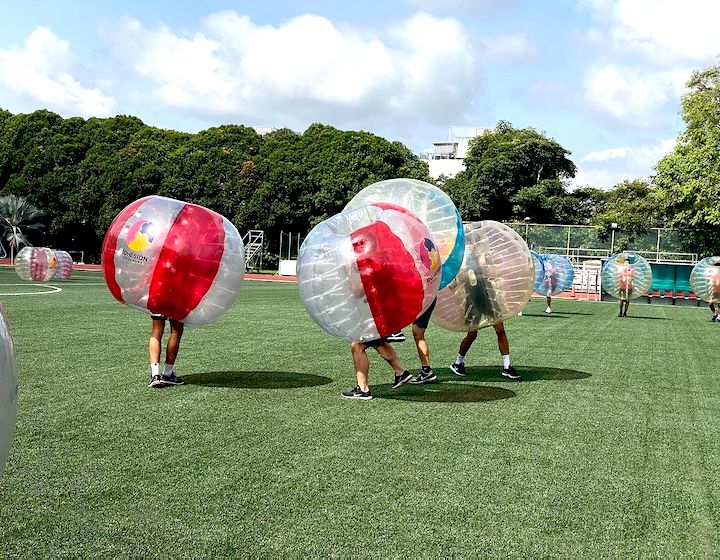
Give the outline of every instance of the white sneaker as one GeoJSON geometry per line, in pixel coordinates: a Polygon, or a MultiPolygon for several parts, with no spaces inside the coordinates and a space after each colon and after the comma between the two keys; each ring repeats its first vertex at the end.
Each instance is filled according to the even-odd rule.
{"type": "Polygon", "coordinates": [[[517,315],[518,316],[522,316],[522,311],[519,311],[517,315]]]}
{"type": "Polygon", "coordinates": [[[546,314],[550,314],[552,312],[551,307],[548,306],[545,311],[546,314]]]}

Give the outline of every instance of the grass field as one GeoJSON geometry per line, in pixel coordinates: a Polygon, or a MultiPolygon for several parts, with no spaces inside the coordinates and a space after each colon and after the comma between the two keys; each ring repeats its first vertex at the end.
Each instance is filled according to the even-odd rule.
{"type": "MultiPolygon", "coordinates": [[[[155,391],[146,388],[149,318],[113,300],[98,273],[80,273],[54,294],[0,296],[14,334],[20,383],[17,428],[0,486],[0,557],[356,557],[539,556],[568,557],[716,557],[720,555],[720,386],[717,358],[720,332],[706,308],[631,305],[628,319],[618,318],[615,304],[556,301],[552,316],[545,316],[541,299],[533,299],[523,315],[506,323],[514,366],[524,375],[519,383],[502,379],[494,332],[483,330],[468,357],[469,377],[459,379],[448,370],[462,335],[431,326],[427,332],[439,384],[390,390],[391,370],[371,351],[372,401],[346,401],[338,393],[355,385],[347,344],[324,333],[309,320],[294,285],[247,281],[234,307],[211,327],[186,331],[177,366],[188,385],[155,391]]],[[[45,290],[20,281],[10,269],[1,269],[0,294],[45,290]]],[[[396,346],[403,362],[414,372],[420,367],[411,341],[396,346]]]]}

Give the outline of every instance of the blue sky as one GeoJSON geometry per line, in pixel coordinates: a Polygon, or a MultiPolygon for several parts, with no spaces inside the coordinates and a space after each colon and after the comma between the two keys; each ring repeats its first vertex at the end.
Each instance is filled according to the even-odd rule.
{"type": "Polygon", "coordinates": [[[98,1],[0,0],[0,107],[16,113],[46,108],[67,116],[137,115],[147,124],[192,132],[223,123],[305,129],[311,122],[323,122],[344,129],[363,129],[406,144],[417,154],[446,138],[450,125],[493,127],[501,118],[518,127],[531,126],[551,136],[568,149],[579,170],[575,184],[609,188],[622,179],[650,176],[658,159],[670,151],[683,124],[678,115],[684,85],[692,71],[716,63],[720,48],[720,3],[713,0],[477,0],[299,0],[229,1],[98,1]]]}

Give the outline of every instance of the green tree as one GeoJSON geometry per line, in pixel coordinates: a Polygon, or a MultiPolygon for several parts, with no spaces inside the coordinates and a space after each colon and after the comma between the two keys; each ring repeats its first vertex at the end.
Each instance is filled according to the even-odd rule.
{"type": "Polygon", "coordinates": [[[661,227],[664,222],[664,213],[663,192],[641,179],[635,179],[621,182],[606,193],[596,214],[592,219],[592,223],[601,227],[601,237],[610,236],[611,224],[616,223],[618,228],[632,241],[644,235],[653,227],[661,227]]]}
{"type": "Polygon", "coordinates": [[[13,259],[15,250],[24,245],[31,245],[24,230],[41,230],[43,226],[39,221],[43,214],[41,210],[28,202],[25,198],[12,195],[0,196],[0,222],[3,226],[5,231],[5,238],[11,250],[11,263],[13,259]]]}
{"type": "MultiPolygon", "coordinates": [[[[522,189],[538,186],[544,181],[558,181],[574,177],[576,170],[574,163],[566,157],[571,153],[553,140],[531,128],[516,129],[509,123],[500,121],[494,131],[487,131],[472,140],[464,161],[465,169],[444,185],[465,219],[477,219],[488,218],[498,220],[509,220],[513,214],[513,197],[522,189]]],[[[557,184],[547,183],[541,188],[557,188],[557,184]]]]}
{"type": "Polygon", "coordinates": [[[663,202],[666,206],[669,225],[684,229],[689,247],[704,254],[720,254],[720,156],[720,68],[719,64],[703,70],[694,72],[686,85],[690,91],[683,97],[681,113],[687,128],[679,135],[675,150],[658,163],[656,183],[663,193],[663,202]]]}

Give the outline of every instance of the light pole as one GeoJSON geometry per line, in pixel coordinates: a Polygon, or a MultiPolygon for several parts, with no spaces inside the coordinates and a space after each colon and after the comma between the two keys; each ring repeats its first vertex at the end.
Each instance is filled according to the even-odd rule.
{"type": "Polygon", "coordinates": [[[614,252],[615,232],[618,228],[618,224],[614,222],[610,224],[611,230],[611,243],[610,254],[611,256],[614,252]]]}
{"type": "Polygon", "coordinates": [[[530,217],[525,217],[523,221],[524,221],[525,225],[525,236],[526,244],[530,244],[528,242],[529,224],[531,219],[530,217]]]}

